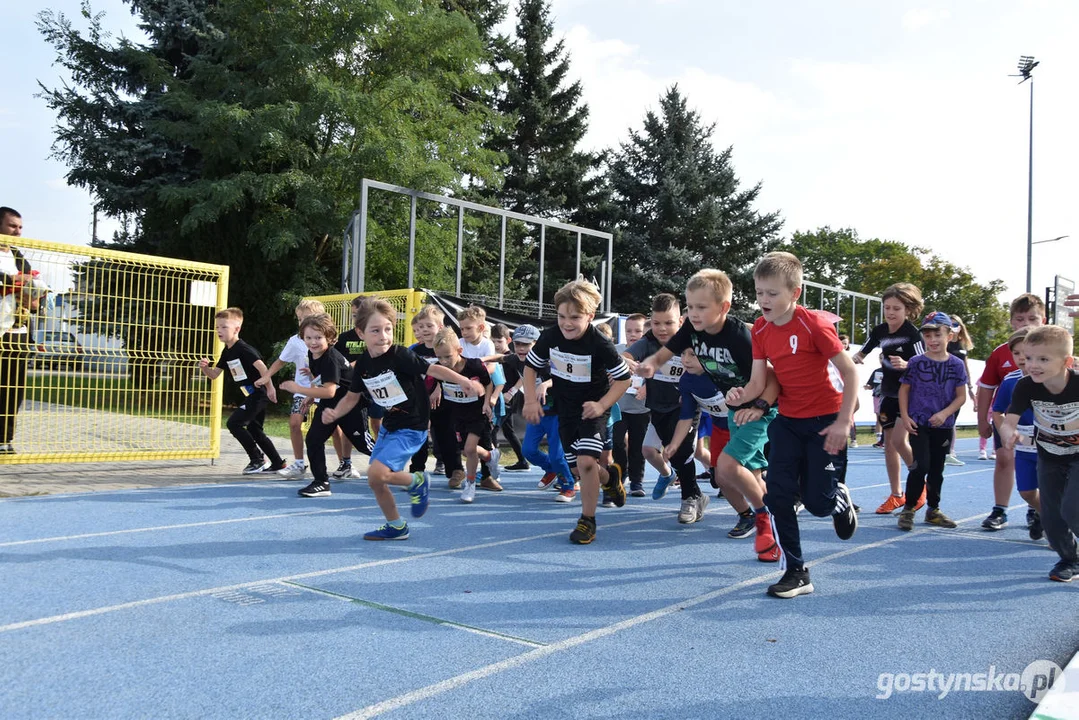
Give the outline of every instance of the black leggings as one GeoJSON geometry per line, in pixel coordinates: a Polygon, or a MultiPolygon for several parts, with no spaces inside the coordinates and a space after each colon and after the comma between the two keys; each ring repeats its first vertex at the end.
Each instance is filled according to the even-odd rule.
{"type": "Polygon", "coordinates": [[[501,426],[497,426],[492,429],[492,436],[493,444],[497,447],[497,439],[498,431],[501,430],[503,435],[518,459],[518,462],[525,462],[521,443],[515,432],[513,425],[513,414],[503,417],[501,426]]]}
{"type": "Polygon", "coordinates": [[[0,334],[0,443],[12,443],[15,432],[16,416],[24,402],[27,376],[27,366],[32,347],[28,333],[16,333],[8,332],[0,334]]]}
{"type": "Polygon", "coordinates": [[[358,405],[348,414],[332,423],[323,423],[322,413],[327,407],[319,404],[306,434],[305,443],[308,462],[315,481],[328,481],[328,472],[326,464],[325,445],[327,441],[333,434],[335,427],[340,427],[344,435],[357,450],[370,457],[374,442],[370,435],[368,414],[363,406],[358,405]]]}
{"type": "Polygon", "coordinates": [[[925,488],[927,496],[927,508],[939,508],[945,460],[951,448],[953,427],[934,428],[927,425],[918,425],[917,433],[909,436],[914,461],[909,470],[906,483],[906,509],[912,510],[915,506],[925,488]]]}

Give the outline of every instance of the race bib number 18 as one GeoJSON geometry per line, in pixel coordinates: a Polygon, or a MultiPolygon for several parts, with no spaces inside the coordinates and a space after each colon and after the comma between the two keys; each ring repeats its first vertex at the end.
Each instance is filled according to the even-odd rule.
{"type": "Polygon", "coordinates": [[[593,360],[591,356],[576,355],[552,349],[550,355],[551,374],[561,379],[577,383],[590,383],[592,372],[591,364],[593,360]]]}
{"type": "Polygon", "coordinates": [[[387,371],[373,378],[363,378],[364,384],[375,403],[384,408],[390,408],[406,401],[407,396],[393,372],[387,371]]]}

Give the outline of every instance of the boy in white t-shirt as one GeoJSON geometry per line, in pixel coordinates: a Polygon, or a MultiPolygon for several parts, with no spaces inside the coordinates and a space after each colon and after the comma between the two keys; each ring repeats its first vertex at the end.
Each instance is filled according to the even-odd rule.
{"type": "MultiPolygon", "coordinates": [[[[311,399],[304,394],[296,393],[293,397],[289,417],[290,438],[294,456],[294,462],[277,473],[282,477],[288,479],[298,479],[303,477],[306,471],[304,455],[304,438],[302,426],[311,404],[311,399]]],[[[289,338],[279,356],[254,384],[258,386],[264,386],[271,381],[272,377],[287,364],[295,365],[294,383],[304,388],[310,387],[311,383],[309,376],[305,372],[308,367],[308,349],[302,338],[297,334],[289,338]]],[[[303,299],[296,305],[295,312],[298,323],[302,323],[305,318],[325,312],[323,303],[317,300],[303,299]]]]}

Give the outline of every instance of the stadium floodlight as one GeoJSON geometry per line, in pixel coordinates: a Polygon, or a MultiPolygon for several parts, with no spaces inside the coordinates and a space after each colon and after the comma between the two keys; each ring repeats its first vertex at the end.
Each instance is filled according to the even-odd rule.
{"type": "Polygon", "coordinates": [[[1028,201],[1026,291],[1031,293],[1032,257],[1033,244],[1032,237],[1032,215],[1033,181],[1033,92],[1034,85],[1032,72],[1040,64],[1032,56],[1022,55],[1019,60],[1017,67],[1019,71],[1019,75],[1011,75],[1011,77],[1020,77],[1019,85],[1030,80],[1030,109],[1029,132],[1028,177],[1028,201]]]}

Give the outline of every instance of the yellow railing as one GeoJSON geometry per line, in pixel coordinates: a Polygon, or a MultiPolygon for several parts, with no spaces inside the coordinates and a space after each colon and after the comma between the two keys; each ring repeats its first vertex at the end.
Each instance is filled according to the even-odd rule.
{"type": "Polygon", "coordinates": [[[351,301],[358,296],[376,296],[389,302],[397,312],[397,321],[394,334],[395,342],[408,346],[416,342],[412,332],[411,319],[423,307],[426,297],[424,292],[412,289],[379,291],[318,296],[314,296],[308,299],[319,300],[324,304],[326,311],[334,320],[340,334],[352,328],[351,301]]]}
{"type": "MultiPolygon", "coordinates": [[[[0,297],[0,429],[14,434],[0,438],[0,464],[199,458],[219,456],[222,383],[210,383],[197,372],[198,358],[219,356],[222,347],[214,332],[214,313],[227,305],[228,267],[110,250],[0,236],[0,243],[13,245],[37,274],[32,282],[7,282],[0,297]]],[[[11,257],[3,248],[0,260],[11,257]]]]}

